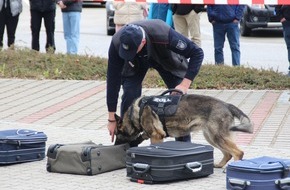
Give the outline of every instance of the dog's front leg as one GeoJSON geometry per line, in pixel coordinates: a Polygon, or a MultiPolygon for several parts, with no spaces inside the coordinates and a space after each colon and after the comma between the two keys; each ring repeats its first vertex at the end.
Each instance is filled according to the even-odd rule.
{"type": "Polygon", "coordinates": [[[143,110],[143,112],[141,116],[141,126],[142,126],[145,133],[150,137],[151,143],[152,144],[163,142],[163,138],[167,137],[166,136],[166,134],[164,130],[163,129],[162,123],[160,121],[158,115],[149,107],[151,106],[145,106],[143,110]]]}
{"type": "Polygon", "coordinates": [[[162,139],[154,137],[152,137],[150,138],[151,144],[155,144],[163,142],[163,137],[162,139]]]}

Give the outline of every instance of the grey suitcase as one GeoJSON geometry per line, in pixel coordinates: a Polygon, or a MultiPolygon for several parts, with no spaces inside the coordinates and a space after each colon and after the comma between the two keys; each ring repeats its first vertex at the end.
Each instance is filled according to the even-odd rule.
{"type": "Polygon", "coordinates": [[[227,175],[226,179],[227,183],[227,190],[290,190],[290,160],[286,159],[271,157],[264,156],[250,159],[246,159],[238,161],[232,162],[228,164],[226,173],[227,175]]]}
{"type": "Polygon", "coordinates": [[[115,170],[126,167],[125,160],[126,156],[126,152],[129,147],[128,143],[119,145],[111,146],[98,145],[92,142],[85,142],[87,143],[65,144],[56,144],[50,145],[47,151],[47,171],[51,172],[62,173],[74,174],[87,175],[94,175],[115,170]]]}

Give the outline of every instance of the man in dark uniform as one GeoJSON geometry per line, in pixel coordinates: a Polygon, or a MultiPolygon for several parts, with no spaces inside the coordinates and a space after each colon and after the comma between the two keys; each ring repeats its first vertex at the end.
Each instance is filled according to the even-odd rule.
{"type": "MultiPolygon", "coordinates": [[[[116,127],[116,123],[114,115],[117,110],[117,105],[120,88],[122,85],[123,91],[121,106],[121,118],[128,108],[136,98],[141,97],[142,87],[142,82],[148,69],[152,68],[156,69],[164,81],[168,88],[176,88],[186,93],[192,82],[198,73],[204,57],[203,50],[193,42],[188,39],[171,28],[164,22],[157,19],[145,20],[134,22],[125,26],[113,36],[109,49],[107,77],[107,93],[108,121],[108,130],[114,142],[114,131],[116,127]]],[[[190,135],[177,138],[175,140],[184,141],[191,141],[190,135]]]]}

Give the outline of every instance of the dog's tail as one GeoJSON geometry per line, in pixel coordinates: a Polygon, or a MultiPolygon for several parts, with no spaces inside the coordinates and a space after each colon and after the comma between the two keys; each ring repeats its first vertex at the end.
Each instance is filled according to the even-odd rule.
{"type": "Polygon", "coordinates": [[[240,124],[236,126],[233,126],[229,129],[232,131],[237,131],[249,133],[253,133],[253,125],[251,121],[247,115],[238,108],[235,106],[231,104],[228,104],[228,107],[230,111],[233,115],[235,117],[239,119],[240,120],[240,124]]]}

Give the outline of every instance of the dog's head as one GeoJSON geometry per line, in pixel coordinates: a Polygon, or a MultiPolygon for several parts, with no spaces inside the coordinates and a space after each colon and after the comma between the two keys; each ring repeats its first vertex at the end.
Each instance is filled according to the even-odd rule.
{"type": "Polygon", "coordinates": [[[139,104],[141,98],[138,98],[128,109],[124,115],[123,121],[119,116],[115,115],[117,123],[117,127],[115,132],[116,138],[115,145],[129,143],[131,147],[137,146],[145,140],[151,137],[152,142],[152,137],[159,140],[164,138],[166,135],[161,122],[157,114],[147,105],[140,109],[139,104]]]}
{"type": "Polygon", "coordinates": [[[135,101],[128,109],[128,110],[124,115],[123,119],[119,117],[119,116],[115,114],[115,118],[117,122],[117,126],[115,132],[116,138],[115,145],[124,144],[124,143],[128,143],[135,146],[136,143],[138,144],[140,143],[134,142],[139,137],[141,132],[142,132],[142,128],[140,127],[139,116],[139,108],[137,103],[136,105],[135,101]]]}

